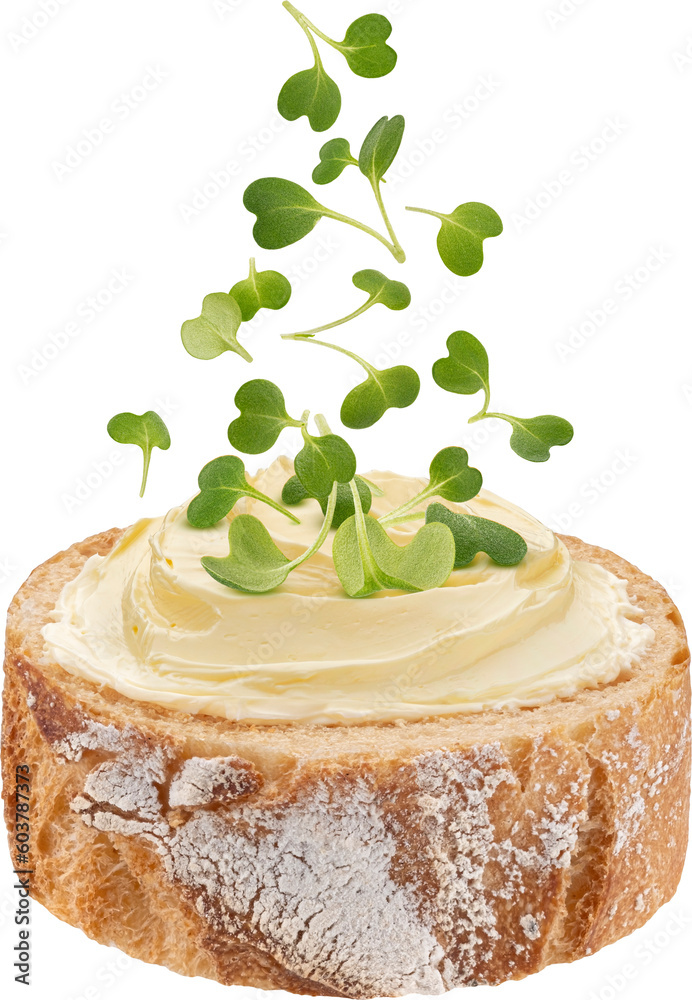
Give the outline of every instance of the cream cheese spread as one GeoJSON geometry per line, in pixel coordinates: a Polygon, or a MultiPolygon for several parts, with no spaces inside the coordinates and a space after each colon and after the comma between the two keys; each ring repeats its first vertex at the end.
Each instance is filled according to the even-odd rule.
{"type": "MultiPolygon", "coordinates": [[[[516,567],[499,567],[480,553],[469,567],[454,571],[443,588],[415,593],[383,591],[362,599],[347,598],[334,571],[329,537],[320,552],[292,572],[280,589],[254,596],[215,583],[199,563],[202,556],[228,555],[228,519],[205,531],[189,526],[185,503],[158,519],[141,520],[128,530],[107,556],[91,556],[77,577],[64,587],[44,635],[48,654],[65,670],[133,698],[176,710],[256,723],[359,723],[538,705],[616,680],[653,640],[653,634],[627,596],[626,584],[599,565],[573,559],[561,539],[527,513],[484,490],[469,503],[447,506],[498,521],[518,531],[528,543],[527,557],[516,567]]],[[[246,498],[229,514],[251,513],[260,518],[289,560],[306,550],[319,531],[324,515],[315,500],[291,509],[302,519],[298,526],[265,504],[246,498]]],[[[373,500],[372,513],[378,517],[417,493],[425,481],[375,471],[367,476],[386,492],[373,500]]],[[[277,500],[292,469],[287,459],[279,459],[251,480],[259,490],[277,500]]],[[[403,545],[422,524],[414,520],[388,529],[392,538],[403,545]]]]}

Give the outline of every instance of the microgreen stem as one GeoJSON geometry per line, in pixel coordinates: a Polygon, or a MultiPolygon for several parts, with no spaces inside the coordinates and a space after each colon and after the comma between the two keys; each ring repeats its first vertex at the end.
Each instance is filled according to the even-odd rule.
{"type": "Polygon", "coordinates": [[[246,495],[255,499],[271,507],[286,516],[296,524],[301,524],[300,519],[296,517],[293,513],[277,502],[266,496],[258,492],[253,492],[249,491],[246,495]]]}
{"type": "Polygon", "coordinates": [[[428,214],[437,218],[444,220],[445,216],[435,211],[417,207],[406,206],[405,210],[408,211],[424,214],[428,214]]]}
{"type": "Polygon", "coordinates": [[[315,423],[319,431],[320,435],[324,436],[332,433],[326,419],[323,414],[316,414],[315,419],[315,423]]]}
{"type": "Polygon", "coordinates": [[[378,568],[373,558],[367,534],[366,524],[359,493],[355,479],[349,483],[354,503],[356,532],[361,561],[371,577],[382,587],[383,583],[378,568]]]}
{"type": "Polygon", "coordinates": [[[379,384],[378,371],[367,362],[354,353],[338,345],[312,338],[312,335],[292,334],[290,335],[283,335],[284,339],[313,344],[326,347],[343,354],[349,357],[366,370],[379,384]]]}
{"type": "Polygon", "coordinates": [[[435,495],[434,488],[427,486],[411,499],[378,519],[382,526],[404,521],[414,517],[424,516],[422,511],[411,516],[409,512],[413,511],[416,506],[435,495]]]}
{"type": "Polygon", "coordinates": [[[492,418],[501,419],[507,421],[511,424],[515,424],[515,418],[503,413],[489,411],[487,408],[489,403],[489,398],[486,392],[486,399],[483,408],[476,414],[470,418],[469,417],[468,423],[473,423],[486,418],[492,418]]]}
{"type": "Polygon", "coordinates": [[[398,243],[392,243],[381,234],[367,225],[352,218],[331,210],[321,205],[322,215],[352,226],[362,231],[376,239],[389,250],[397,262],[402,263],[405,261],[405,253],[398,243]]]}
{"type": "Polygon", "coordinates": [[[281,335],[283,339],[288,339],[300,337],[311,337],[315,334],[334,328],[347,323],[361,315],[374,304],[375,296],[371,296],[363,305],[345,317],[319,327],[293,334],[287,334],[281,335]]]}
{"type": "Polygon", "coordinates": [[[304,30],[313,32],[325,42],[336,49],[340,48],[339,44],[324,33],[318,28],[301,12],[292,4],[288,0],[284,0],[283,5],[287,10],[301,26],[304,30]]]}
{"type": "Polygon", "coordinates": [[[378,486],[367,478],[360,476],[359,478],[367,485],[371,492],[373,496],[381,497],[385,495],[383,490],[378,486]]]}
{"type": "Polygon", "coordinates": [[[146,487],[151,457],[151,449],[144,450],[143,473],[139,495],[141,499],[144,495],[146,487]]]}
{"type": "Polygon", "coordinates": [[[331,527],[336,506],[337,496],[337,485],[335,482],[329,497],[324,520],[319,533],[312,545],[303,553],[287,564],[284,568],[289,572],[310,558],[319,550],[324,543],[331,527]]]}
{"type": "Polygon", "coordinates": [[[404,263],[406,259],[405,251],[399,242],[392,226],[382,198],[380,183],[376,182],[371,182],[376,201],[391,240],[392,244],[396,251],[394,255],[399,263],[404,263]]]}

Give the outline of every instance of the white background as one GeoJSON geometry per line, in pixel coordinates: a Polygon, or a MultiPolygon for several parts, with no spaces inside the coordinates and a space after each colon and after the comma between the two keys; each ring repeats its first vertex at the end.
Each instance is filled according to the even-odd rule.
{"type": "MultiPolygon", "coordinates": [[[[193,493],[200,466],[228,449],[226,434],[236,388],[249,377],[270,377],[284,388],[290,412],[324,410],[337,430],[339,401],[362,374],[341,356],[277,339],[280,333],[329,321],[363,301],[349,281],[354,270],[373,266],[410,284],[415,302],[405,314],[378,308],[335,338],[383,366],[404,360],[424,375],[420,402],[407,411],[391,411],[371,432],[350,432],[362,470],[383,466],[424,475],[433,452],[452,443],[465,444],[489,488],[514,500],[550,524],[616,550],[665,583],[685,614],[692,599],[689,563],[690,420],[692,416],[689,278],[690,95],[692,88],[692,12],[685,0],[544,0],[395,0],[388,6],[400,63],[392,75],[374,82],[353,77],[337,52],[325,51],[326,64],[341,85],[345,105],[331,136],[345,135],[355,148],[378,116],[403,113],[408,125],[400,157],[383,190],[410,260],[403,267],[365,235],[327,221],[287,251],[256,252],[259,268],[275,267],[293,278],[293,300],[282,313],[265,313],[243,339],[256,359],[251,368],[233,354],[205,363],[188,358],[178,339],[181,322],[198,314],[204,294],[226,290],[246,274],[253,218],[242,208],[242,190],[256,176],[277,175],[308,183],[323,137],[277,118],[275,100],[285,78],[310,64],[307,41],[277,0],[69,0],[63,3],[4,0],[0,16],[1,172],[0,235],[4,504],[0,581],[5,602],[34,565],[84,535],[161,512],[193,493]],[[525,416],[555,411],[575,423],[575,441],[542,466],[525,463],[509,450],[507,427],[465,426],[476,402],[435,389],[428,372],[454,329],[468,329],[487,344],[491,357],[494,407],[525,416]],[[435,252],[436,220],[400,211],[409,203],[448,212],[468,199],[491,204],[505,220],[505,234],[486,243],[486,264],[477,276],[459,280],[445,270],[435,252]],[[148,495],[139,501],[140,452],[109,441],[104,426],[116,411],[162,411],[174,438],[169,453],[154,452],[148,495]],[[68,152],[107,117],[114,127],[77,164],[68,152]],[[123,289],[107,292],[114,271],[125,275],[123,289]],[[611,316],[599,314],[605,298],[615,302],[611,316]],[[99,296],[98,314],[90,313],[89,297],[99,296]]],[[[689,870],[677,895],[643,930],[590,958],[493,991],[493,998],[649,998],[653,989],[675,998],[686,993],[692,922],[692,882],[689,870]]],[[[34,998],[57,1000],[156,995],[232,996],[216,983],[186,980],[97,945],[36,906],[34,912],[34,998]]],[[[379,226],[366,181],[353,169],[317,195],[328,205],[379,226]]],[[[305,13],[336,38],[356,16],[381,7],[356,0],[305,0],[305,13]]],[[[5,861],[0,892],[0,980],[12,997],[26,994],[12,982],[13,894],[5,861]]]]}

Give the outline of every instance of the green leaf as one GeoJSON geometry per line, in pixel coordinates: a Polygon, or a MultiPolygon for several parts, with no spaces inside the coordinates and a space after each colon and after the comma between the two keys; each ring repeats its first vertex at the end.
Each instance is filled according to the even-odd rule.
{"type": "Polygon", "coordinates": [[[171,444],[169,432],[162,418],[155,411],[147,411],[141,415],[128,412],[119,413],[110,419],[107,426],[107,432],[114,441],[121,444],[132,444],[141,448],[143,453],[143,474],[140,491],[140,498],[144,495],[147,482],[151,456],[154,446],[167,451],[171,444]]]}
{"type": "Polygon", "coordinates": [[[572,425],[566,420],[560,417],[552,415],[543,415],[526,419],[497,414],[488,414],[488,416],[498,416],[508,421],[514,427],[510,440],[510,446],[515,453],[526,460],[534,462],[544,462],[550,458],[550,448],[554,446],[564,446],[572,440],[574,432],[572,425]]]}
{"type": "Polygon", "coordinates": [[[348,483],[355,476],[356,466],[356,457],[349,445],[342,437],[330,433],[319,436],[311,436],[303,426],[302,430],[304,445],[295,458],[295,470],[296,474],[310,496],[319,497],[327,496],[331,491],[334,483],[348,483]]]}
{"type": "Polygon", "coordinates": [[[255,259],[250,257],[249,274],[248,278],[237,282],[230,291],[231,296],[239,305],[243,322],[251,321],[260,309],[265,308],[276,310],[283,308],[289,301],[292,289],[289,280],[277,271],[269,270],[258,272],[255,266],[255,259]]]}
{"type": "Polygon", "coordinates": [[[479,271],[483,263],[483,239],[500,235],[503,230],[501,219],[493,209],[481,203],[470,202],[458,206],[448,215],[420,208],[410,208],[406,210],[432,215],[441,220],[441,227],[437,240],[438,251],[443,262],[453,273],[462,276],[469,276],[479,271]]]}
{"type": "Polygon", "coordinates": [[[201,492],[188,504],[187,516],[189,523],[196,528],[205,528],[212,527],[228,514],[242,497],[251,497],[269,505],[297,523],[297,519],[288,511],[279,504],[253,487],[247,480],[243,462],[239,457],[226,455],[212,460],[201,471],[198,478],[198,484],[201,492]]]}
{"type": "MultiPolygon", "coordinates": [[[[354,515],[355,507],[350,484],[338,483],[337,488],[336,504],[332,524],[332,528],[337,528],[349,517],[354,515]]],[[[285,484],[282,491],[282,501],[288,505],[297,505],[310,497],[297,476],[293,476],[285,484]]],[[[358,489],[362,509],[365,514],[369,512],[372,502],[372,494],[368,483],[361,476],[355,476],[354,480],[358,489]]],[[[324,513],[326,514],[328,500],[327,496],[313,498],[318,501],[324,513]]]]}
{"type": "Polygon", "coordinates": [[[203,567],[212,578],[223,585],[249,593],[262,593],[273,589],[284,582],[291,568],[291,563],[275,544],[266,528],[260,520],[251,515],[239,514],[232,519],[229,529],[229,554],[226,558],[203,557],[201,561],[203,567]]]}
{"type": "Polygon", "coordinates": [[[341,407],[341,420],[344,425],[353,429],[361,429],[369,427],[376,423],[389,408],[404,408],[410,406],[417,398],[420,388],[420,380],[415,370],[407,366],[397,366],[380,371],[368,365],[368,378],[348,393],[341,407]]]}
{"type": "Polygon", "coordinates": [[[487,352],[478,339],[468,332],[455,331],[446,340],[449,357],[440,359],[435,362],[432,370],[434,381],[443,389],[449,392],[472,395],[482,389],[489,395],[489,365],[487,352]]]}
{"type": "Polygon", "coordinates": [[[421,591],[441,586],[448,578],[454,565],[455,549],[452,533],[446,525],[432,523],[421,528],[407,546],[399,546],[391,540],[382,526],[372,517],[366,516],[355,514],[340,525],[334,537],[332,551],[335,568],[343,587],[350,597],[364,597],[378,590],[387,589],[410,591],[421,591]]]}
{"type": "Polygon", "coordinates": [[[241,414],[231,423],[228,429],[229,441],[236,449],[247,454],[258,454],[266,451],[273,446],[283,429],[287,427],[301,427],[303,422],[290,417],[286,411],[284,397],[280,389],[272,382],[260,378],[244,383],[237,392],[234,401],[241,414]]]}
{"type": "Polygon", "coordinates": [[[360,171],[366,176],[373,186],[381,181],[394,160],[400,147],[405,127],[405,120],[400,114],[391,118],[384,116],[371,129],[363,142],[359,155],[358,163],[360,171]]]}
{"type": "Polygon", "coordinates": [[[181,338],[186,351],[196,359],[207,360],[215,358],[227,351],[235,352],[250,363],[253,359],[237,340],[236,335],[242,321],[241,309],[233,295],[219,292],[207,295],[204,299],[200,316],[184,322],[181,329],[181,338]]]}
{"type": "Polygon", "coordinates": [[[482,487],[482,476],[480,471],[468,465],[468,454],[465,449],[457,446],[453,446],[442,449],[434,457],[429,468],[430,482],[425,492],[431,496],[438,496],[453,502],[464,502],[476,496],[482,487]]]}
{"type": "Polygon", "coordinates": [[[278,110],[282,117],[289,121],[294,121],[302,116],[306,116],[313,131],[322,132],[332,127],[338,118],[341,107],[341,96],[338,86],[326,73],[320,59],[317,55],[315,65],[309,69],[299,72],[288,79],[281,89],[278,99],[278,110]]]}
{"type": "Polygon", "coordinates": [[[455,542],[455,559],[454,568],[459,568],[469,565],[479,552],[485,552],[494,563],[503,566],[514,566],[521,562],[527,552],[527,544],[519,534],[503,524],[484,518],[451,511],[442,504],[434,503],[426,509],[426,523],[444,523],[450,528],[455,542]]]}
{"type": "Polygon", "coordinates": [[[314,227],[325,213],[325,208],[316,201],[309,192],[294,182],[282,178],[268,177],[253,181],[245,191],[243,199],[244,206],[258,217],[253,229],[254,239],[259,246],[265,249],[279,249],[295,243],[311,232],[314,227]]]}
{"type": "Polygon", "coordinates": [[[341,138],[335,138],[330,140],[321,147],[319,154],[320,162],[314,169],[312,175],[313,182],[320,185],[330,183],[339,177],[343,170],[350,165],[358,165],[358,161],[352,156],[348,140],[341,138]]]}
{"type": "Polygon", "coordinates": [[[387,278],[382,272],[372,269],[365,269],[354,273],[352,280],[354,285],[359,289],[368,293],[370,297],[368,305],[380,303],[392,310],[402,310],[408,307],[411,301],[411,294],[409,288],[402,282],[387,278]]]}
{"type": "Polygon", "coordinates": [[[377,78],[388,74],[394,69],[397,59],[397,54],[386,42],[392,31],[392,26],[388,19],[380,14],[372,13],[360,17],[350,24],[341,43],[332,43],[345,57],[351,69],[356,75],[367,78],[377,78]]]}

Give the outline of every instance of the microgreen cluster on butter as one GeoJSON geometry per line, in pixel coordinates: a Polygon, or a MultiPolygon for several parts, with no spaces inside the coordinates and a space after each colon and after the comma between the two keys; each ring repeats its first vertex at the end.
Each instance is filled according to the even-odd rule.
{"type": "MultiPolygon", "coordinates": [[[[160,519],[138,521],[106,557],[92,556],[75,580],[66,586],[44,634],[50,654],[70,672],[108,686],[133,699],[144,700],[177,710],[257,722],[340,723],[404,719],[511,706],[532,706],[614,680],[650,642],[654,634],[628,600],[624,583],[598,565],[573,560],[561,540],[527,513],[484,490],[468,504],[449,506],[505,523],[528,541],[528,556],[516,567],[500,568],[481,553],[470,567],[453,572],[444,587],[416,593],[381,591],[355,602],[345,595],[333,568],[329,538],[317,555],[296,569],[281,588],[268,594],[252,595],[221,587],[200,566],[201,555],[226,555],[228,519],[205,532],[190,527],[183,504],[160,519]]],[[[301,508],[301,524],[294,524],[268,506],[248,498],[228,516],[250,512],[259,517],[290,559],[310,545],[323,517],[317,501],[307,500],[301,508]]],[[[415,495],[422,481],[378,472],[368,474],[387,494],[372,501],[377,516],[415,495]]],[[[277,499],[291,467],[281,458],[253,479],[258,489],[277,499]]],[[[394,527],[392,537],[402,542],[419,526],[416,521],[394,527]]]]}

